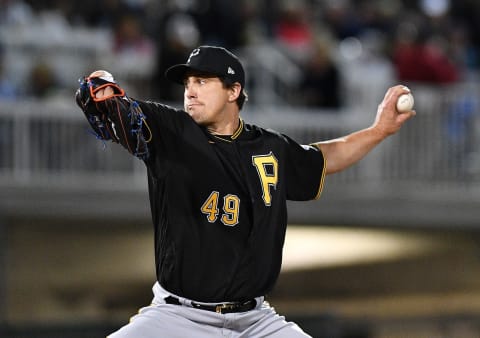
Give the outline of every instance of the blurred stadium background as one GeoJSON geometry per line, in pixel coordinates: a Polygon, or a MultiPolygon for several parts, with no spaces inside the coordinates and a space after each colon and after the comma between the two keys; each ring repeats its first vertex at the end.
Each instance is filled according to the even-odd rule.
{"type": "Polygon", "coordinates": [[[127,322],[129,317],[152,299],[150,289],[154,281],[153,241],[143,164],[118,147],[98,141],[88,131],[88,126],[73,101],[78,78],[96,69],[109,69],[133,97],[155,99],[181,106],[182,88],[172,87],[161,78],[167,66],[185,60],[191,49],[200,44],[219,44],[236,51],[247,67],[249,101],[242,114],[245,120],[285,132],[302,143],[336,137],[369,125],[387,87],[397,83],[407,84],[415,93],[417,116],[354,168],[328,178],[320,201],[290,204],[284,268],[270,302],[289,319],[295,320],[314,337],[340,338],[355,337],[375,338],[480,337],[480,167],[479,130],[480,3],[472,0],[175,0],[116,0],[54,1],[0,0],[0,337],[101,337],[127,322]]]}

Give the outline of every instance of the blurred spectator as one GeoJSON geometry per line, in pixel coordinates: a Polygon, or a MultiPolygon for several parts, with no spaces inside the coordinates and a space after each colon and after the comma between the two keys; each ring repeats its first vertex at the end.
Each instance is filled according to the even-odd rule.
{"type": "Polygon", "coordinates": [[[0,0],[0,25],[28,25],[33,20],[34,14],[32,9],[29,4],[21,0],[0,0]]]}
{"type": "MultiPolygon", "coordinates": [[[[268,5],[268,1],[261,2],[254,0],[244,0],[244,29],[243,44],[246,46],[264,42],[268,39],[270,39],[271,33],[271,29],[270,24],[267,17],[263,13],[267,10],[264,8],[268,5]]],[[[271,8],[267,7],[269,12],[273,12],[271,8]]]]}
{"type": "Polygon", "coordinates": [[[301,104],[312,107],[333,108],[340,108],[340,75],[336,64],[332,59],[329,46],[323,42],[317,42],[312,53],[310,55],[304,68],[304,78],[300,85],[299,91],[302,99],[301,104]]]}
{"type": "Polygon", "coordinates": [[[308,8],[306,2],[303,0],[283,0],[278,18],[275,28],[275,39],[291,58],[298,63],[304,63],[311,50],[314,40],[314,34],[312,25],[308,22],[308,8]]]}
{"type": "Polygon", "coordinates": [[[465,47],[463,55],[466,62],[470,70],[477,70],[480,66],[480,57],[479,53],[480,47],[480,34],[477,33],[480,31],[480,5],[478,2],[470,1],[454,1],[451,5],[450,15],[453,21],[454,26],[454,30],[461,30],[461,36],[456,35],[458,32],[454,33],[455,37],[454,40],[461,38],[465,47]]]}
{"type": "Polygon", "coordinates": [[[477,87],[472,83],[468,83],[457,96],[455,101],[448,107],[447,115],[445,121],[446,135],[448,139],[448,146],[447,153],[449,157],[448,165],[451,172],[456,174],[458,179],[464,178],[468,178],[469,171],[472,164],[469,162],[475,152],[477,147],[476,136],[478,133],[476,129],[477,125],[475,122],[478,118],[478,114],[480,106],[478,98],[477,87]]]}
{"type": "Polygon", "coordinates": [[[363,35],[367,31],[375,31],[385,33],[389,33],[394,26],[395,20],[395,16],[402,12],[400,0],[391,0],[385,1],[379,0],[381,1],[369,1],[355,2],[358,7],[356,11],[359,18],[356,28],[350,32],[358,36],[363,35]]]}
{"type": "Polygon", "coordinates": [[[199,28],[192,14],[193,8],[188,7],[180,7],[178,3],[169,8],[169,9],[159,21],[157,32],[157,43],[159,47],[159,51],[157,59],[157,68],[155,74],[153,88],[156,97],[168,101],[182,101],[183,97],[183,89],[165,78],[164,73],[167,68],[181,60],[186,61],[191,50],[201,43],[201,38],[199,28]]]}
{"type": "Polygon", "coordinates": [[[339,41],[349,37],[358,35],[361,30],[361,24],[360,19],[352,4],[349,0],[327,0],[323,5],[323,20],[339,41]]]}
{"type": "Polygon", "coordinates": [[[459,68],[463,80],[468,80],[471,74],[475,73],[479,66],[479,53],[478,46],[474,45],[470,31],[462,24],[459,24],[452,28],[450,42],[452,53],[452,58],[454,62],[459,68]]]}
{"type": "Polygon", "coordinates": [[[342,75],[342,104],[347,107],[355,110],[355,114],[359,117],[363,114],[376,109],[376,103],[383,93],[384,88],[387,88],[395,82],[394,70],[391,61],[385,55],[386,35],[376,30],[366,31],[358,38],[354,37],[347,38],[341,41],[336,56],[336,60],[342,75]]]}
{"type": "MultiPolygon", "coordinates": [[[[156,46],[153,41],[146,33],[139,19],[139,17],[131,14],[125,14],[120,17],[114,28],[113,41],[113,53],[114,61],[110,70],[119,77],[121,77],[132,83],[135,88],[142,88],[143,95],[150,95],[148,86],[154,73],[156,65],[156,46]]],[[[137,92],[133,90],[133,96],[137,92]]]]}
{"type": "Polygon", "coordinates": [[[428,33],[426,29],[419,30],[416,26],[410,23],[405,23],[400,25],[393,51],[393,61],[396,71],[398,80],[405,82],[415,82],[433,84],[444,84],[456,82],[459,78],[459,72],[458,67],[454,64],[445,51],[441,42],[441,36],[433,36],[428,33]]]}
{"type": "Polygon", "coordinates": [[[231,50],[234,50],[244,43],[245,27],[246,23],[245,19],[246,9],[245,0],[230,1],[220,0],[206,0],[202,1],[197,1],[197,10],[193,13],[198,25],[199,30],[202,37],[202,44],[219,45],[231,50]]]}
{"type": "MultiPolygon", "coordinates": [[[[147,95],[161,95],[164,100],[181,100],[181,90],[164,81],[163,72],[175,61],[187,59],[190,49],[201,44],[219,44],[234,50],[253,44],[264,44],[274,41],[295,65],[305,70],[305,78],[301,88],[310,88],[293,100],[305,99],[305,104],[331,107],[348,102],[346,96],[341,104],[334,94],[317,95],[335,90],[336,71],[349,76],[353,67],[369,64],[369,70],[388,56],[393,63],[400,82],[451,83],[475,74],[480,65],[479,59],[480,37],[477,33],[480,23],[479,16],[480,6],[477,2],[466,0],[425,0],[411,1],[391,0],[387,1],[317,0],[242,0],[238,1],[214,0],[166,0],[159,2],[148,0],[85,0],[81,2],[57,0],[40,1],[32,0],[0,0],[0,25],[23,26],[35,31],[35,24],[43,23],[51,32],[26,35],[25,30],[18,31],[25,40],[33,36],[38,51],[55,41],[62,43],[60,37],[73,40],[77,29],[86,31],[91,28],[100,28],[113,34],[114,61],[106,64],[113,65],[111,71],[130,85],[134,93],[140,88],[147,95]],[[348,60],[329,60],[327,51],[318,51],[316,44],[320,28],[333,36],[332,50],[348,41],[358,41],[361,49],[365,32],[373,30],[380,33],[391,33],[397,18],[412,20],[413,31],[419,30],[418,21],[427,28],[414,35],[408,34],[408,24],[400,24],[400,33],[389,41],[392,48],[375,58],[375,62],[367,62],[365,50],[360,51],[359,58],[350,55],[348,60]],[[72,29],[68,31],[52,24],[52,15],[44,16],[40,13],[49,11],[64,16],[72,29]],[[47,37],[44,47],[37,37],[47,37]],[[327,83],[333,81],[330,87],[322,87],[322,83],[327,83]]],[[[19,75],[15,82],[23,81],[30,66],[25,58],[8,57],[8,62],[15,62],[19,65],[14,69],[8,64],[4,73],[19,75]]],[[[57,74],[66,74],[58,69],[66,65],[50,62],[57,74]]],[[[366,73],[365,69],[355,71],[358,75],[366,73]]],[[[275,86],[272,91],[282,92],[275,86]]],[[[20,46],[15,35],[15,45],[20,46]]],[[[348,80],[360,84],[360,80],[348,80]]],[[[89,68],[88,60],[82,59],[89,68]]],[[[343,86],[346,81],[340,77],[343,86]]]]}
{"type": "Polygon", "coordinates": [[[14,99],[18,96],[18,91],[16,87],[11,80],[12,79],[9,79],[4,71],[4,65],[3,52],[1,48],[0,49],[0,99],[14,99]]]}
{"type": "Polygon", "coordinates": [[[59,88],[52,69],[48,64],[42,61],[39,61],[33,65],[30,71],[27,83],[26,94],[33,97],[37,98],[42,99],[48,98],[54,95],[59,88]]]}
{"type": "MultiPolygon", "coordinates": [[[[105,28],[112,28],[124,12],[125,14],[129,9],[123,2],[122,0],[93,0],[73,1],[55,0],[54,7],[61,9],[65,15],[67,20],[73,25],[80,26],[86,26],[92,28],[104,27],[105,28]]],[[[34,3],[41,3],[34,0],[30,0],[33,6],[39,6],[34,3]]]]}
{"type": "Polygon", "coordinates": [[[133,15],[125,14],[119,18],[118,22],[114,28],[114,35],[113,50],[116,55],[121,58],[124,57],[128,58],[132,61],[134,61],[134,67],[151,67],[150,63],[155,49],[153,42],[144,31],[138,18],[133,15]]]}

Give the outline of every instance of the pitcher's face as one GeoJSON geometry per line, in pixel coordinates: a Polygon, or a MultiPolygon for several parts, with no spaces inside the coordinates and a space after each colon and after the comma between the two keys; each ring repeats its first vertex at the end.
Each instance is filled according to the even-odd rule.
{"type": "Polygon", "coordinates": [[[198,75],[194,76],[187,76],[184,82],[184,109],[199,125],[209,125],[218,122],[228,102],[229,96],[229,90],[223,86],[223,84],[218,77],[210,77],[198,75]]]}

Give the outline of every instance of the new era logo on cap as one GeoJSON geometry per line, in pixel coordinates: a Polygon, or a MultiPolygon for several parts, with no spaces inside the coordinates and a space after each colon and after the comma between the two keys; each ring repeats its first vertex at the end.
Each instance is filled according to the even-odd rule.
{"type": "Polygon", "coordinates": [[[243,88],[245,84],[245,76],[243,67],[238,58],[238,57],[223,47],[209,46],[200,46],[191,52],[185,64],[178,64],[171,67],[166,71],[165,76],[172,81],[182,84],[188,71],[194,71],[202,72],[214,75],[228,79],[233,82],[239,82],[243,88]]]}

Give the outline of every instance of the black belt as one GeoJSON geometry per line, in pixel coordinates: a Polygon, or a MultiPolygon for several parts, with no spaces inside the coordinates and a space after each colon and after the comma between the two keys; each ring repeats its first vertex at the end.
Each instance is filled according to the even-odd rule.
{"type": "MultiPolygon", "coordinates": [[[[251,310],[255,308],[257,304],[255,299],[253,299],[243,302],[234,302],[215,304],[210,305],[200,304],[192,301],[191,306],[198,309],[205,310],[222,314],[231,313],[246,312],[251,310]]],[[[178,298],[171,296],[167,296],[169,297],[164,298],[167,304],[182,305],[178,298]]]]}

